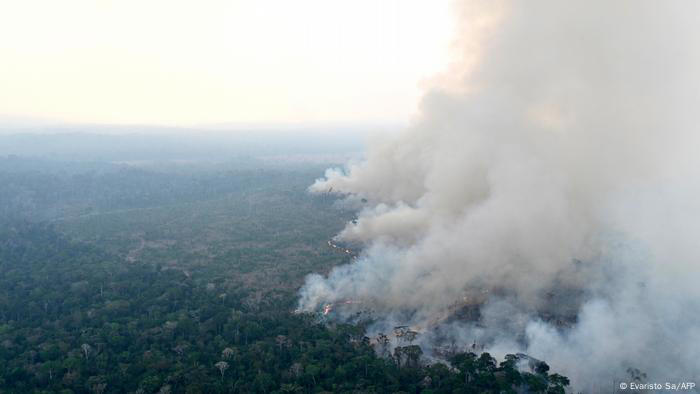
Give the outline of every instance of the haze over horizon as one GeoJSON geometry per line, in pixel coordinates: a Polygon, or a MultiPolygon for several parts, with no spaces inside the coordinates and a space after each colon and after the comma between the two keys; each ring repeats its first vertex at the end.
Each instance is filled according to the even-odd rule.
{"type": "Polygon", "coordinates": [[[254,2],[209,0],[193,3],[71,0],[58,3],[35,0],[0,4],[0,120],[5,123],[54,124],[103,124],[196,127],[221,124],[251,125],[360,124],[406,124],[415,112],[426,81],[447,66],[452,28],[449,1],[387,1],[379,4],[365,0],[348,5],[337,1],[304,0],[292,3],[270,0],[254,2]]]}

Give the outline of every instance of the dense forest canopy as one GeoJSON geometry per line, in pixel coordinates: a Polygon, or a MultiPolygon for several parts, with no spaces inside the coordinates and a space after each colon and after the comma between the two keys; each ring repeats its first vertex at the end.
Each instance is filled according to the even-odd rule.
{"type": "Polygon", "coordinates": [[[510,355],[502,360],[468,349],[454,349],[441,360],[422,358],[423,349],[408,342],[387,353],[378,338],[366,338],[364,326],[328,322],[316,315],[294,313],[298,290],[307,274],[326,271],[352,258],[329,247],[327,243],[355,213],[339,204],[333,196],[309,196],[306,189],[328,164],[322,160],[293,160],[283,155],[272,162],[255,153],[247,160],[149,160],[139,156],[136,165],[115,158],[80,160],[0,152],[0,312],[0,392],[15,393],[163,393],[258,392],[264,393],[363,392],[369,393],[536,392],[563,393],[569,380],[550,371],[546,363],[521,355],[510,355]]]}

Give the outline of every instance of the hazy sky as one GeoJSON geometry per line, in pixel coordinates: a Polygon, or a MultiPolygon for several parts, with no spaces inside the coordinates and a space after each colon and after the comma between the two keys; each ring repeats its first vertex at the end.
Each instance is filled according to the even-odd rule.
{"type": "Polygon", "coordinates": [[[194,0],[25,0],[0,2],[0,116],[46,118],[70,122],[190,125],[226,122],[240,123],[405,122],[412,116],[426,80],[446,67],[453,25],[447,0],[194,0]]]}

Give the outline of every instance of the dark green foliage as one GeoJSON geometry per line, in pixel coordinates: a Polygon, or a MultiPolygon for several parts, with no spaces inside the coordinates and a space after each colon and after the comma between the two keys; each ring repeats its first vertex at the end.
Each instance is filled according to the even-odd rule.
{"type": "MultiPolygon", "coordinates": [[[[96,185],[92,189],[98,198],[75,193],[76,206],[62,200],[61,213],[74,212],[50,225],[31,215],[5,215],[0,228],[0,393],[62,392],[67,393],[199,393],[252,392],[273,393],[358,392],[455,393],[514,392],[519,388],[535,392],[562,393],[569,380],[542,367],[531,373],[520,373],[515,355],[498,365],[489,354],[458,353],[446,364],[423,365],[420,346],[399,347],[382,359],[364,336],[364,328],[350,325],[324,326],[314,316],[292,313],[297,290],[306,274],[347,262],[349,257],[328,249],[325,243],[351,215],[332,207],[332,198],[308,196],[304,189],[311,180],[308,173],[208,175],[211,180],[191,179],[175,182],[166,194],[155,191],[166,181],[153,174],[115,174],[115,190],[96,185]],[[174,207],[168,193],[175,193],[176,201],[191,201],[174,207]],[[72,209],[78,205],[95,207],[90,213],[72,209]],[[117,179],[125,177],[123,188],[117,179]],[[138,187],[129,189],[132,180],[138,187]]],[[[50,185],[57,180],[47,177],[45,190],[28,178],[5,176],[15,184],[34,191],[30,200],[0,195],[21,205],[25,203],[41,206],[39,211],[56,218],[50,200],[52,191],[70,189],[50,185]]],[[[79,182],[102,182],[96,174],[79,182]]]]}
{"type": "Polygon", "coordinates": [[[534,374],[518,372],[512,355],[499,365],[489,354],[459,353],[451,359],[452,369],[442,364],[425,366],[420,363],[422,351],[418,346],[397,347],[391,359],[378,358],[358,326],[339,325],[329,328],[317,323],[313,316],[295,314],[268,304],[252,307],[239,301],[247,298],[244,288],[220,301],[216,293],[172,270],[159,270],[152,266],[115,264],[108,255],[91,246],[66,240],[50,228],[23,224],[4,229],[0,249],[0,314],[0,358],[2,386],[6,392],[58,391],[66,388],[76,392],[125,392],[141,390],[150,394],[166,388],[174,392],[348,392],[355,390],[383,392],[511,392],[518,387],[527,387],[533,392],[560,393],[569,381],[564,377],[547,374],[547,369],[540,367],[534,374]],[[214,364],[224,360],[228,365],[222,376],[214,364]]]}

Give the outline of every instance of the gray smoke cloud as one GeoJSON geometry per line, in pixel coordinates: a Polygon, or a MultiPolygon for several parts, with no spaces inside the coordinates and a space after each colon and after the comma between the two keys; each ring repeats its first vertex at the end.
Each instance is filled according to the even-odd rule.
{"type": "Polygon", "coordinates": [[[541,0],[533,1],[468,1],[457,4],[461,27],[455,63],[424,97],[418,119],[404,133],[371,143],[364,161],[329,171],[310,188],[314,192],[332,191],[347,195],[348,201],[364,200],[356,222],[349,223],[337,239],[364,245],[362,255],[350,264],[335,268],[328,276],[310,275],[300,293],[299,310],[316,312],[326,304],[353,300],[337,312],[337,318],[348,318],[360,310],[375,321],[368,334],[391,331],[391,326],[405,324],[422,333],[417,340],[427,349],[445,341],[460,344],[482,343],[496,355],[521,351],[549,362],[554,369],[571,377],[575,386],[591,390],[627,376],[627,367],[639,368],[651,382],[700,378],[700,247],[700,109],[700,3],[695,1],[597,0],[575,1],[541,0]],[[470,304],[479,306],[477,315],[467,317],[470,304]]]}

